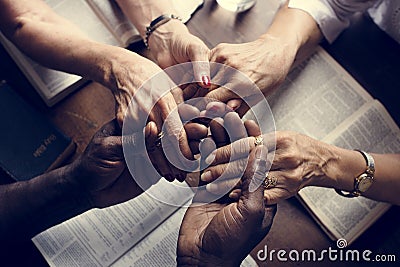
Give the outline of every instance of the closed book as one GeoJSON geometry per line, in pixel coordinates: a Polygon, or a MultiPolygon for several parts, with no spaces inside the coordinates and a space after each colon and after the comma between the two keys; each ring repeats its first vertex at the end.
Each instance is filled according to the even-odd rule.
{"type": "Polygon", "coordinates": [[[0,119],[1,123],[0,138],[0,167],[9,175],[14,179],[18,181],[28,180],[45,172],[60,166],[64,160],[70,156],[75,150],[75,144],[66,136],[59,131],[45,116],[24,100],[3,80],[0,84],[0,119]]]}

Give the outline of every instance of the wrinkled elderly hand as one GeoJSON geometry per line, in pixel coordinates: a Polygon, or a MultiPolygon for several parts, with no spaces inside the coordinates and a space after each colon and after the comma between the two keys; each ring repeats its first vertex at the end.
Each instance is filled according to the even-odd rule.
{"type": "MultiPolygon", "coordinates": [[[[178,168],[170,167],[162,170],[161,176],[176,178],[182,181],[186,174],[185,170],[193,168],[190,161],[193,157],[188,142],[186,133],[184,129],[177,110],[177,106],[176,102],[179,95],[173,95],[170,90],[177,87],[166,73],[165,73],[154,63],[129,51],[124,51],[115,56],[117,59],[109,80],[114,81],[113,86],[113,92],[116,99],[117,107],[117,118],[120,125],[123,121],[123,131],[124,135],[136,132],[141,131],[148,121],[153,121],[156,125],[159,133],[164,132],[164,140],[163,144],[164,148],[168,149],[176,160],[175,164],[178,168]]],[[[164,161],[163,165],[167,166],[171,166],[167,159],[158,159],[164,161]]]]}
{"type": "MultiPolygon", "coordinates": [[[[264,196],[267,202],[272,204],[296,195],[301,188],[311,185],[318,186],[325,186],[336,187],[333,180],[327,176],[335,176],[328,173],[330,164],[334,164],[335,156],[332,152],[337,150],[333,146],[298,133],[289,131],[276,131],[278,132],[263,135],[264,143],[268,148],[270,153],[274,152],[273,158],[269,159],[272,163],[268,176],[277,181],[276,185],[264,190],[264,196]],[[276,144],[272,144],[275,140],[276,144]]],[[[212,158],[214,159],[208,170],[210,174],[207,178],[208,183],[217,179],[225,172],[230,158],[239,159],[247,157],[249,151],[245,151],[240,147],[249,146],[251,150],[255,150],[254,137],[249,137],[236,141],[231,144],[217,149],[212,158]]],[[[213,186],[208,188],[209,191],[215,194],[223,192],[228,188],[232,188],[236,181],[227,180],[220,183],[213,183],[213,186]]],[[[234,199],[238,198],[240,194],[240,189],[236,189],[231,192],[230,196],[234,199]]],[[[256,131],[256,125],[253,125],[253,131],[256,131]]],[[[235,176],[235,173],[230,176],[235,176]]]]}
{"type": "Polygon", "coordinates": [[[242,193],[238,201],[232,203],[220,202],[216,202],[199,205],[198,200],[195,195],[192,206],[188,208],[182,223],[179,235],[177,253],[177,259],[178,265],[207,266],[205,265],[228,266],[239,266],[241,262],[249,253],[265,236],[269,231],[276,211],[276,207],[266,207],[263,196],[263,187],[259,186],[256,190],[249,190],[252,180],[263,179],[266,169],[266,162],[261,158],[265,158],[266,149],[259,145],[250,155],[249,163],[242,178],[242,193]]]}
{"type": "Polygon", "coordinates": [[[245,100],[252,106],[262,100],[257,93],[259,89],[264,96],[271,94],[284,80],[290,69],[295,59],[296,51],[283,43],[278,38],[265,34],[258,39],[252,42],[240,44],[220,44],[211,50],[211,54],[210,61],[225,64],[239,71],[249,78],[258,88],[253,89],[242,77],[238,77],[228,75],[226,70],[222,68],[214,75],[212,75],[212,83],[220,86],[206,95],[207,97],[214,98],[225,103],[238,112],[241,116],[247,112],[249,108],[248,104],[243,103],[241,97],[245,100]]]}
{"type": "Polygon", "coordinates": [[[202,40],[191,34],[185,25],[181,22],[177,20],[172,20],[167,23],[159,27],[150,35],[148,44],[152,54],[161,68],[166,68],[180,63],[191,62],[193,63],[194,78],[202,86],[206,88],[211,85],[210,77],[209,56],[209,50],[202,40]]]}

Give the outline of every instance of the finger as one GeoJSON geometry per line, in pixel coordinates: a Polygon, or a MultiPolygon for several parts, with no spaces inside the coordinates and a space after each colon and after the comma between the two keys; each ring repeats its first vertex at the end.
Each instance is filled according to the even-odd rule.
{"type": "Polygon", "coordinates": [[[240,178],[237,177],[232,179],[220,181],[216,181],[212,183],[207,184],[206,186],[206,190],[211,193],[217,195],[223,195],[227,193],[236,187],[240,181],[240,178]]]}
{"type": "Polygon", "coordinates": [[[183,90],[182,88],[183,99],[186,100],[193,98],[196,93],[199,89],[197,84],[188,84],[183,90]]]}
{"type": "Polygon", "coordinates": [[[179,105],[178,104],[178,109],[180,117],[181,117],[182,121],[186,122],[187,121],[193,120],[194,118],[198,118],[200,114],[200,110],[194,106],[189,104],[183,103],[179,105]]]}
{"type": "Polygon", "coordinates": [[[210,123],[210,131],[213,138],[218,148],[219,147],[224,146],[229,143],[229,138],[225,129],[223,125],[224,125],[224,121],[222,118],[218,117],[219,118],[214,118],[210,123]]]}
{"type": "Polygon", "coordinates": [[[174,177],[173,171],[171,169],[167,160],[164,156],[162,152],[162,148],[157,146],[156,144],[158,141],[158,132],[156,124],[151,121],[145,126],[146,145],[149,157],[153,165],[159,173],[169,181],[173,181],[174,177]]]}
{"type": "Polygon", "coordinates": [[[221,86],[207,93],[206,97],[217,100],[221,102],[226,103],[230,100],[235,99],[240,99],[240,97],[231,90],[225,87],[223,87],[221,86]]]}
{"type": "Polygon", "coordinates": [[[248,137],[249,136],[253,136],[255,137],[261,135],[261,130],[257,123],[253,120],[248,120],[244,122],[244,125],[246,129],[248,137]]]}
{"type": "Polygon", "coordinates": [[[198,140],[190,140],[189,143],[190,148],[193,154],[195,155],[200,153],[200,147],[199,149],[200,141],[198,140]]]}
{"type": "MultiPolygon", "coordinates": [[[[205,163],[204,160],[205,159],[210,155],[210,153],[216,149],[216,145],[212,137],[208,137],[204,139],[203,139],[200,144],[199,146],[201,158],[201,170],[209,166],[205,163]]],[[[212,161],[213,159],[213,158],[209,160],[212,161]]]]}
{"type": "MultiPolygon", "coordinates": [[[[168,143],[169,151],[170,155],[166,155],[168,160],[175,166],[183,170],[192,170],[196,169],[196,164],[193,160],[193,155],[190,149],[187,135],[181,121],[177,108],[171,110],[168,105],[169,101],[164,103],[165,106],[161,109],[162,113],[162,117],[164,118],[163,130],[165,138],[162,140],[168,143]],[[170,110],[168,113],[165,111],[170,110]]],[[[171,105],[175,105],[175,103],[171,103],[171,105]]]]}
{"type": "Polygon", "coordinates": [[[240,107],[243,101],[240,99],[232,99],[228,101],[227,104],[228,107],[235,111],[240,107]]]}
{"type": "Polygon", "coordinates": [[[247,134],[246,129],[242,121],[239,116],[236,112],[230,112],[225,115],[224,120],[224,124],[225,128],[228,133],[231,142],[247,137],[247,134]]]}
{"type": "MultiPolygon", "coordinates": [[[[195,161],[190,161],[184,157],[179,149],[179,146],[174,136],[170,136],[166,135],[162,140],[162,146],[160,146],[172,173],[173,179],[177,179],[182,182],[186,178],[186,173],[196,170],[198,163],[195,161]]],[[[191,150],[190,153],[193,155],[191,150]]]]}
{"type": "Polygon", "coordinates": [[[231,200],[237,201],[239,198],[241,194],[241,189],[235,189],[229,194],[229,198],[233,199],[231,200]]]}
{"type": "Polygon", "coordinates": [[[183,92],[182,92],[181,88],[177,86],[178,87],[176,87],[172,89],[171,88],[171,93],[173,96],[177,105],[181,104],[184,100],[183,92]]]}
{"type": "Polygon", "coordinates": [[[242,117],[250,110],[250,106],[244,101],[243,100],[241,104],[235,111],[240,115],[238,116],[242,117]]]}
{"type": "Polygon", "coordinates": [[[208,128],[205,126],[201,124],[197,123],[186,123],[184,126],[185,130],[189,140],[199,140],[207,137],[208,133],[208,128]]]}
{"type": "Polygon", "coordinates": [[[258,219],[260,214],[261,210],[264,215],[264,188],[262,184],[266,176],[267,170],[267,165],[265,160],[267,153],[267,147],[260,145],[255,148],[251,153],[249,163],[244,174],[242,178],[242,195],[239,201],[238,205],[238,209],[242,211],[243,214],[248,214],[249,218],[258,219]]]}
{"type": "Polygon", "coordinates": [[[149,121],[146,126],[144,131],[145,135],[146,145],[147,149],[151,149],[149,150],[155,149],[155,145],[158,137],[157,135],[158,135],[157,125],[153,121],[149,121]]]}
{"type": "Polygon", "coordinates": [[[255,137],[247,137],[249,138],[244,138],[236,141],[228,145],[221,147],[214,151],[205,159],[205,163],[210,165],[216,165],[229,162],[229,161],[233,161],[244,157],[248,157],[250,152],[255,146],[255,137]]]}
{"type": "Polygon", "coordinates": [[[197,45],[190,45],[188,50],[189,58],[193,65],[194,76],[197,82],[199,80],[199,85],[205,88],[209,88],[211,85],[210,70],[209,59],[210,55],[210,51],[206,45],[197,37],[193,36],[193,43],[197,43],[197,45]]]}
{"type": "Polygon", "coordinates": [[[124,155],[129,161],[131,157],[137,157],[138,155],[142,155],[147,152],[148,153],[155,150],[155,145],[157,138],[158,133],[156,124],[150,120],[146,126],[144,130],[144,134],[141,132],[137,132],[128,135],[124,135],[121,137],[123,146],[123,151],[124,155]]]}
{"type": "Polygon", "coordinates": [[[280,200],[287,199],[282,197],[283,190],[279,188],[271,188],[273,189],[265,190],[264,193],[264,199],[266,204],[268,205],[272,205],[277,204],[280,200]]]}
{"type": "Polygon", "coordinates": [[[222,179],[228,179],[236,177],[240,177],[242,176],[248,162],[248,158],[244,158],[233,161],[230,161],[229,163],[214,165],[216,166],[211,166],[204,170],[204,171],[201,176],[201,180],[205,182],[211,182],[216,180],[217,179],[221,180],[222,179]]]}
{"type": "Polygon", "coordinates": [[[226,104],[221,102],[217,102],[213,101],[214,102],[209,102],[206,106],[206,111],[205,116],[212,118],[219,117],[224,117],[226,113],[232,111],[226,104]]]}

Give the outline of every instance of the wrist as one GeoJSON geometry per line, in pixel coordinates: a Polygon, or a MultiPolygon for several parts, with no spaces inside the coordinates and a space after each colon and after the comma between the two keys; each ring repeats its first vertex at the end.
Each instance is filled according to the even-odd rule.
{"type": "Polygon", "coordinates": [[[287,3],[281,7],[268,30],[267,34],[275,37],[279,37],[283,43],[286,43],[289,47],[295,51],[296,61],[301,61],[311,53],[319,42],[322,40],[323,36],[317,24],[311,15],[302,10],[294,8],[289,8],[287,3]]]}
{"type": "Polygon", "coordinates": [[[95,63],[91,77],[93,77],[93,80],[101,84],[112,91],[114,93],[126,85],[122,83],[137,72],[134,69],[142,66],[142,64],[147,64],[142,62],[144,60],[149,62],[151,61],[139,56],[139,55],[124,48],[113,46],[108,46],[98,50],[97,52],[101,58],[95,63]]]}
{"type": "Polygon", "coordinates": [[[87,187],[83,181],[88,180],[89,174],[82,165],[81,161],[81,157],[80,157],[70,164],[63,167],[63,175],[60,176],[60,183],[62,187],[66,192],[70,192],[69,198],[74,198],[79,206],[80,206],[82,210],[88,210],[94,207],[94,206],[90,198],[90,193],[87,187]]]}
{"type": "Polygon", "coordinates": [[[168,42],[173,39],[173,36],[177,34],[186,34],[189,32],[185,24],[181,20],[177,19],[170,19],[169,21],[156,28],[147,38],[148,48],[152,51],[161,51],[164,49],[170,49],[170,45],[168,42]]]}
{"type": "Polygon", "coordinates": [[[348,191],[352,191],[354,188],[354,178],[365,170],[365,160],[359,152],[353,150],[349,150],[341,148],[331,145],[327,145],[327,149],[325,151],[325,155],[327,155],[327,163],[324,169],[324,175],[323,177],[313,181],[313,185],[328,187],[348,191]]]}

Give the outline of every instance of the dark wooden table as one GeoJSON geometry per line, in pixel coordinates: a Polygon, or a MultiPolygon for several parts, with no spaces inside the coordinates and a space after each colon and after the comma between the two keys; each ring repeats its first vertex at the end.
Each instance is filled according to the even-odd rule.
{"type": "MultiPolygon", "coordinates": [[[[374,97],[379,99],[387,108],[395,120],[400,123],[400,115],[399,95],[400,83],[400,45],[394,41],[373,24],[370,19],[364,16],[359,16],[352,27],[345,31],[333,45],[323,44],[324,48],[348,70],[374,97]]],[[[75,157],[82,152],[98,128],[114,116],[114,101],[110,92],[99,84],[92,83],[72,94],[52,108],[47,108],[36,93],[32,90],[21,90],[30,86],[7,55],[2,49],[0,53],[1,62],[0,66],[1,78],[5,78],[18,90],[21,95],[43,112],[66,134],[76,142],[77,146],[75,157]]],[[[240,43],[254,40],[260,35],[266,31],[277,8],[277,1],[259,0],[255,6],[247,12],[240,14],[234,14],[219,7],[214,0],[206,0],[204,6],[194,14],[188,25],[192,33],[200,37],[211,48],[221,42],[240,43]]],[[[278,206],[278,212],[271,231],[252,253],[255,259],[258,251],[267,245],[269,250],[295,250],[314,249],[319,252],[329,247],[336,248],[336,244],[326,236],[309,214],[296,199],[294,198],[281,202],[278,206]]],[[[350,248],[355,249],[370,249],[373,253],[388,254],[395,254],[398,262],[400,259],[400,215],[400,208],[396,206],[392,208],[358,239],[350,248]]],[[[262,266],[315,266],[316,262],[278,262],[275,256],[274,261],[258,262],[262,266]]],[[[335,262],[325,261],[322,266],[354,266],[360,264],[355,262],[335,262]]],[[[34,248],[30,247],[32,251],[32,261],[40,265],[45,264],[39,253],[34,248]]],[[[143,44],[138,44],[129,48],[138,52],[144,52],[143,44]]],[[[387,263],[382,266],[391,266],[387,263]]]]}

